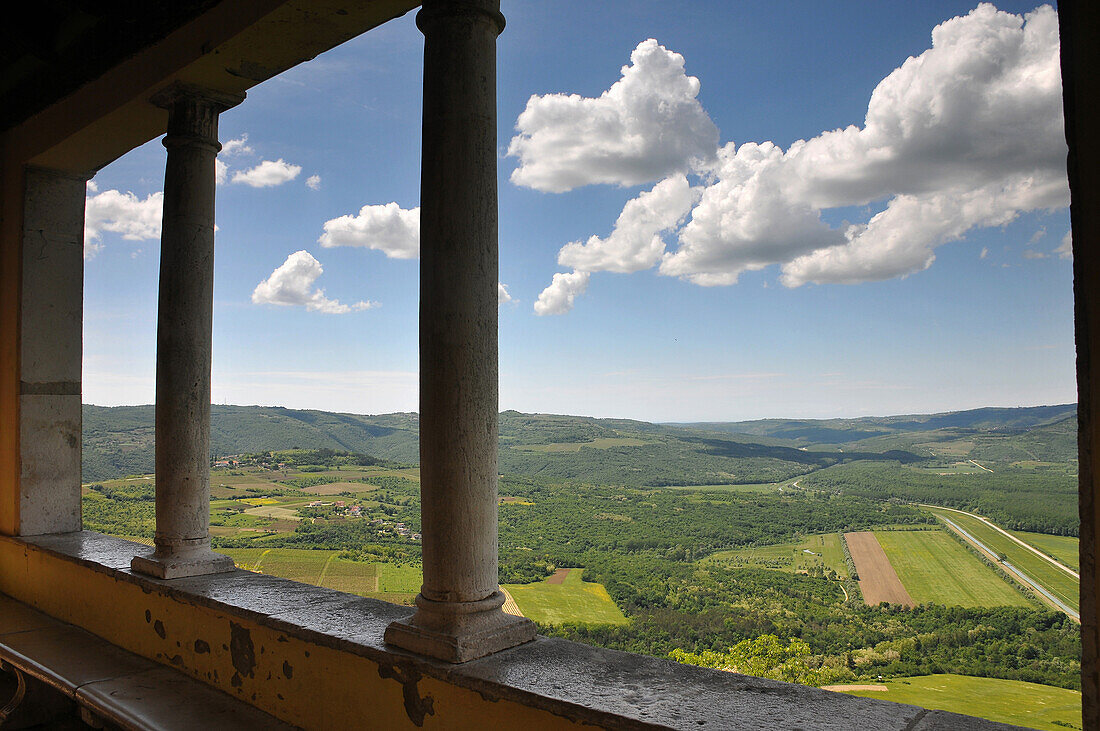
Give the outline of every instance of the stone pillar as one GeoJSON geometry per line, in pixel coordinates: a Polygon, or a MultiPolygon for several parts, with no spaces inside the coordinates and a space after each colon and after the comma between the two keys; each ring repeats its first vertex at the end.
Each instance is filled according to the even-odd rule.
{"type": "Polygon", "coordinates": [[[1084,729],[1100,729],[1100,575],[1097,564],[1097,547],[1100,542],[1100,252],[1095,243],[1100,240],[1100,143],[1094,131],[1100,120],[1100,83],[1094,64],[1095,29],[1100,21],[1100,5],[1066,0],[1058,4],[1064,121],[1068,151],[1068,177],[1070,190],[1077,364],[1080,543],[1080,585],[1082,725],[1084,729]]]}
{"type": "Polygon", "coordinates": [[[497,568],[497,418],[498,410],[497,313],[498,263],[497,236],[495,43],[505,23],[497,0],[426,0],[416,20],[425,38],[422,171],[421,195],[420,426],[421,485],[424,583],[416,601],[418,609],[409,621],[390,624],[385,641],[403,648],[451,662],[463,662],[534,639],[535,629],[531,621],[502,613],[497,568]]]}
{"type": "Polygon", "coordinates": [[[87,176],[30,167],[25,172],[20,315],[20,374],[19,417],[20,475],[18,533],[24,535],[78,531],[82,529],[81,494],[81,421],[82,315],[84,219],[87,176]]]}
{"type": "Polygon", "coordinates": [[[132,570],[166,579],[230,571],[234,565],[229,557],[211,552],[209,533],[209,481],[215,182],[215,157],[220,148],[217,138],[218,114],[243,100],[243,95],[232,95],[177,84],[157,94],[151,101],[169,111],[167,134],[163,141],[167,150],[162,223],[157,345],[155,431],[156,505],[155,553],[134,557],[132,570]]]}

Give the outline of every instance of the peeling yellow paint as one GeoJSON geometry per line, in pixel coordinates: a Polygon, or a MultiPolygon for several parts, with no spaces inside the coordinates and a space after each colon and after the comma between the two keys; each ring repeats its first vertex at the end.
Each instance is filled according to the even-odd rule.
{"type": "Polygon", "coordinates": [[[243,615],[236,615],[203,606],[174,592],[150,591],[105,570],[97,570],[11,538],[0,537],[0,590],[59,619],[81,627],[121,647],[185,673],[288,722],[310,729],[412,729],[479,729],[517,726],[527,731],[583,727],[549,712],[506,700],[492,701],[475,692],[419,673],[408,663],[385,666],[352,652],[320,645],[263,625],[243,615]]]}

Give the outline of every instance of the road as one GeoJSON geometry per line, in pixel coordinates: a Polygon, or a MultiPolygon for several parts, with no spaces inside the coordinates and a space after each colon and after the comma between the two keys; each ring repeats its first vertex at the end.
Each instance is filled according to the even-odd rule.
{"type": "Polygon", "coordinates": [[[995,552],[974,536],[950,519],[944,516],[940,516],[948,526],[985,555],[990,560],[1001,567],[1021,583],[1037,591],[1042,599],[1055,608],[1063,612],[1076,622],[1080,623],[1080,614],[1062,602],[1037,582],[1021,570],[1007,561],[1001,561],[995,552]]]}
{"type": "Polygon", "coordinates": [[[1044,553],[1012,534],[1004,530],[984,517],[965,511],[938,506],[918,503],[921,506],[954,512],[969,516],[981,521],[988,526],[1004,535],[1016,543],[1077,579],[1080,580],[1080,574],[1044,553]]]}

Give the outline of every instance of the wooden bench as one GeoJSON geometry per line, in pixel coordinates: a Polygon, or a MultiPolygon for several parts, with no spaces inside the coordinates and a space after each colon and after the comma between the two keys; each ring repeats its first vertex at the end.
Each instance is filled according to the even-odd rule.
{"type": "MultiPolygon", "coordinates": [[[[0,659],[6,668],[10,667],[53,688],[79,705],[83,717],[93,725],[135,729],[159,729],[209,731],[225,729],[291,729],[296,728],[178,671],[121,649],[86,631],[52,618],[0,593],[0,659]]],[[[17,705],[2,697],[0,704],[17,705]]]]}

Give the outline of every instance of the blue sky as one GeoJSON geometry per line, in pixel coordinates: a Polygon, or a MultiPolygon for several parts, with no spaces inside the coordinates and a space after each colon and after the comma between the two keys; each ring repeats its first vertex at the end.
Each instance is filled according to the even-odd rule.
{"type": "MultiPolygon", "coordinates": [[[[1074,401],[1071,262],[1063,250],[1069,226],[1051,13],[1042,9],[1023,19],[962,3],[508,2],[503,2],[508,25],[497,46],[501,278],[512,301],[500,305],[501,408],[669,421],[870,415],[1074,401]],[[940,30],[935,53],[930,52],[932,28],[960,15],[940,30]]],[[[225,176],[218,188],[213,401],[374,413],[416,409],[421,40],[411,13],[261,85],[220,120],[225,176]]],[[[85,402],[109,405],[153,402],[159,225],[156,194],[163,188],[164,150],[157,139],[98,172],[89,191],[89,244],[85,267],[85,402]]],[[[1005,3],[1005,13],[1032,14],[1035,4],[1005,3]]]]}

